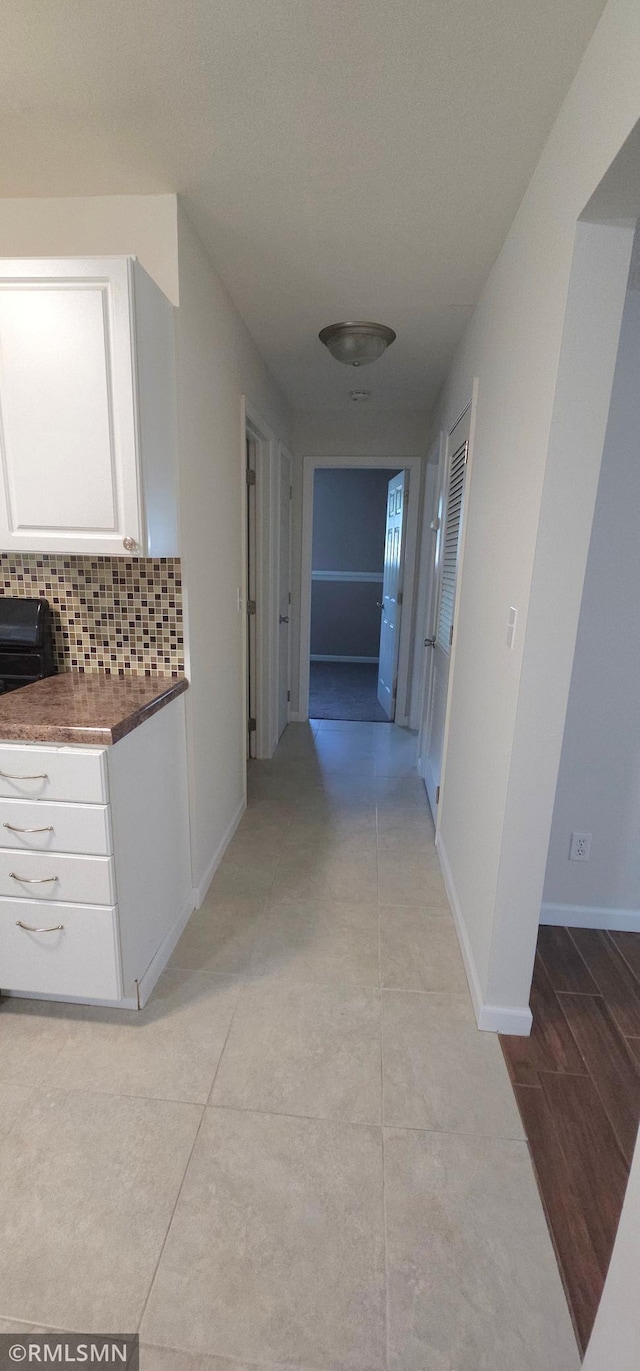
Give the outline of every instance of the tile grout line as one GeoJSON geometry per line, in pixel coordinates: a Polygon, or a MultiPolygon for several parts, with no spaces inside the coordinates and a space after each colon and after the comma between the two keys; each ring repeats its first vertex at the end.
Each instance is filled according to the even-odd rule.
{"type": "MultiPolygon", "coordinates": [[[[385,1368],[389,1367],[390,1347],[390,1308],[389,1285],[389,1259],[386,1184],[385,1102],[384,1075],[384,1039],[382,987],[383,983],[381,945],[381,909],[378,884],[377,927],[379,980],[380,984],[379,1003],[380,1073],[381,1148],[382,1154],[382,1209],[383,1231],[384,1283],[384,1360],[385,1368]]],[[[379,877],[379,838],[377,793],[376,795],[376,870],[377,882],[379,877]]]]}
{"type": "MultiPolygon", "coordinates": [[[[206,1102],[201,1109],[201,1114],[199,1122],[172,1209],[158,1257],[152,1274],[147,1293],[140,1315],[137,1326],[137,1332],[139,1333],[146,1312],[173,1221],[184,1186],[187,1174],[199,1136],[215,1083],[241,996],[241,981],[236,1002],[230,1018],[222,1049],[218,1059],[206,1102]]],[[[260,917],[261,923],[265,914],[268,896],[264,895],[263,906],[260,917]]],[[[281,859],[280,856],[276,865],[276,871],[281,859]]],[[[256,940],[259,932],[258,928],[256,932],[256,940]]],[[[275,873],[271,885],[275,879],[275,873]]]]}
{"type": "Polygon", "coordinates": [[[141,1325],[144,1318],[151,1294],[166,1245],[168,1237],[185,1182],[186,1177],[200,1132],[205,1115],[206,1105],[201,1107],[201,1115],[188,1156],[181,1181],[173,1204],[165,1233],[149,1284],[147,1294],[142,1307],[135,1331],[139,1334],[141,1325]]]}

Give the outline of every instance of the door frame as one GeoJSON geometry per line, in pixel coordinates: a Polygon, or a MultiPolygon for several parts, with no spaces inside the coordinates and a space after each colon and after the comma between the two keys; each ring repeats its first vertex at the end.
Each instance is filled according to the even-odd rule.
{"type": "MultiPolygon", "coordinates": [[[[279,475],[276,480],[276,465],[279,473],[278,441],[272,430],[246,395],[242,395],[240,410],[241,552],[238,604],[239,612],[246,617],[248,592],[247,581],[247,524],[248,490],[246,479],[246,441],[248,435],[255,444],[256,458],[256,663],[256,759],[269,759],[273,754],[277,741],[277,689],[278,654],[273,627],[275,606],[277,602],[277,576],[279,475]]],[[[242,641],[243,737],[244,757],[248,761],[248,684],[247,635],[243,621],[242,641]]]]}
{"type": "Polygon", "coordinates": [[[306,455],[303,463],[300,629],[299,706],[296,718],[302,722],[309,717],[310,649],[311,635],[311,591],[314,478],[317,469],[395,469],[407,471],[409,485],[402,582],[403,598],[399,648],[395,722],[406,728],[409,719],[410,663],[414,630],[415,571],[423,455],[397,456],[384,453],[379,455],[338,456],[306,455]]]}
{"type": "MultiPolygon", "coordinates": [[[[279,591],[281,524],[281,497],[282,458],[289,462],[290,490],[293,491],[293,460],[291,452],[283,441],[277,443],[277,480],[275,525],[276,537],[275,566],[276,570],[275,593],[275,610],[276,620],[279,613],[279,591]]],[[[293,500],[290,494],[289,503],[289,558],[288,573],[289,595],[289,631],[287,635],[288,650],[287,657],[287,689],[288,693],[287,724],[291,721],[291,688],[292,590],[293,510],[293,500]]],[[[275,746],[278,742],[279,718],[278,710],[280,677],[279,634],[279,623],[275,623],[275,640],[277,644],[275,675],[275,746]]]]}
{"type": "Polygon", "coordinates": [[[442,525],[442,513],[438,514],[442,507],[444,484],[444,467],[446,451],[446,432],[441,430],[430,448],[425,465],[424,500],[422,515],[420,561],[418,577],[424,592],[423,612],[416,624],[414,652],[419,656],[418,699],[412,702],[412,718],[418,731],[418,770],[423,779],[422,750],[426,730],[428,707],[430,702],[433,661],[433,652],[425,645],[425,639],[432,635],[439,601],[440,583],[440,549],[442,525]],[[431,488],[429,478],[429,468],[435,471],[435,487],[431,488]],[[437,528],[432,527],[436,519],[440,520],[437,528]],[[431,499],[431,508],[426,507],[431,499]]]}

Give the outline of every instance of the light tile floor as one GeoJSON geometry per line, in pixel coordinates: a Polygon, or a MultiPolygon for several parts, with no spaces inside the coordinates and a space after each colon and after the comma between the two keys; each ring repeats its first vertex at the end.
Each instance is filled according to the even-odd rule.
{"type": "Polygon", "coordinates": [[[138,1014],[11,1000],[0,1005],[0,1330],[141,1331],[143,1371],[384,1371],[578,1371],[578,1354],[518,1115],[496,1037],[477,1032],[439,867],[422,783],[414,772],[415,738],[389,725],[326,723],[288,727],[273,762],[251,764],[249,807],[200,911],[194,914],[147,1008],[138,1014]]]}

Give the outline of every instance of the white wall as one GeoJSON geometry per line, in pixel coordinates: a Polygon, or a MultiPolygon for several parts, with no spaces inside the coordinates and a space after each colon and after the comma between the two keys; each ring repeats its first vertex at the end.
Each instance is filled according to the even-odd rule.
{"type": "Polygon", "coordinates": [[[591,1337],[583,1363],[583,1371],[637,1371],[640,1364],[640,1136],[635,1149],[621,1217],[605,1285],[591,1337]]]}
{"type": "Polygon", "coordinates": [[[179,365],[179,424],[181,455],[180,485],[183,563],[191,687],[186,697],[191,743],[192,844],[194,881],[202,890],[243,800],[245,785],[244,746],[246,725],[242,688],[244,613],[237,610],[237,588],[242,584],[241,396],[244,392],[278,438],[288,442],[290,416],[284,401],[183,209],[178,207],[178,240],[180,307],[178,319],[179,365]]]}
{"type": "Polygon", "coordinates": [[[298,411],[293,413],[291,425],[291,447],[293,460],[292,594],[291,670],[292,713],[299,709],[298,692],[300,669],[300,613],[302,530],[303,461],[305,457],[358,457],[363,456],[388,457],[391,468],[403,457],[421,456],[426,452],[427,416],[421,413],[380,410],[355,403],[349,411],[298,411]]]}
{"type": "Polygon", "coordinates": [[[463,563],[459,589],[448,734],[438,840],[481,1024],[527,1031],[529,989],[577,620],[631,246],[631,230],[575,225],[584,207],[640,115],[640,10],[635,0],[610,0],[560,115],[453,364],[434,418],[433,433],[452,424],[471,396],[474,377],[479,378],[463,563]],[[509,606],[518,608],[518,628],[513,652],[505,647],[509,606]]]}
{"type": "Polygon", "coordinates": [[[0,200],[0,256],[135,255],[171,301],[178,305],[177,226],[177,203],[175,194],[142,196],[114,196],[0,200]]]}
{"type": "Polygon", "coordinates": [[[564,921],[586,920],[593,926],[629,926],[629,914],[617,920],[616,911],[636,911],[636,925],[640,927],[640,739],[638,728],[638,693],[640,676],[640,281],[634,278],[627,291],[584,587],[553,818],[544,892],[543,917],[564,921]],[[569,861],[571,831],[593,833],[590,862],[569,861]]]}
{"type": "Polygon", "coordinates": [[[193,874],[195,884],[203,888],[244,796],[244,721],[241,685],[244,618],[237,610],[237,588],[241,583],[241,397],[244,392],[278,437],[288,440],[290,418],[287,406],[175,195],[0,201],[0,255],[135,254],[172,301],[178,304],[180,481],[183,583],[186,618],[187,670],[191,684],[185,698],[190,737],[190,777],[193,874]]]}

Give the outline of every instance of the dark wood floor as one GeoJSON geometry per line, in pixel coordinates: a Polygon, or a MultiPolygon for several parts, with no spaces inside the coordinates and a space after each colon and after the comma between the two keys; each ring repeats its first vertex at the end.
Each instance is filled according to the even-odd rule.
{"type": "Polygon", "coordinates": [[[640,935],[541,926],[531,998],[533,1029],[530,1038],[501,1035],[501,1042],[525,1128],[579,1344],[584,1352],[592,1329],[615,1238],[640,1117],[640,935]]]}

